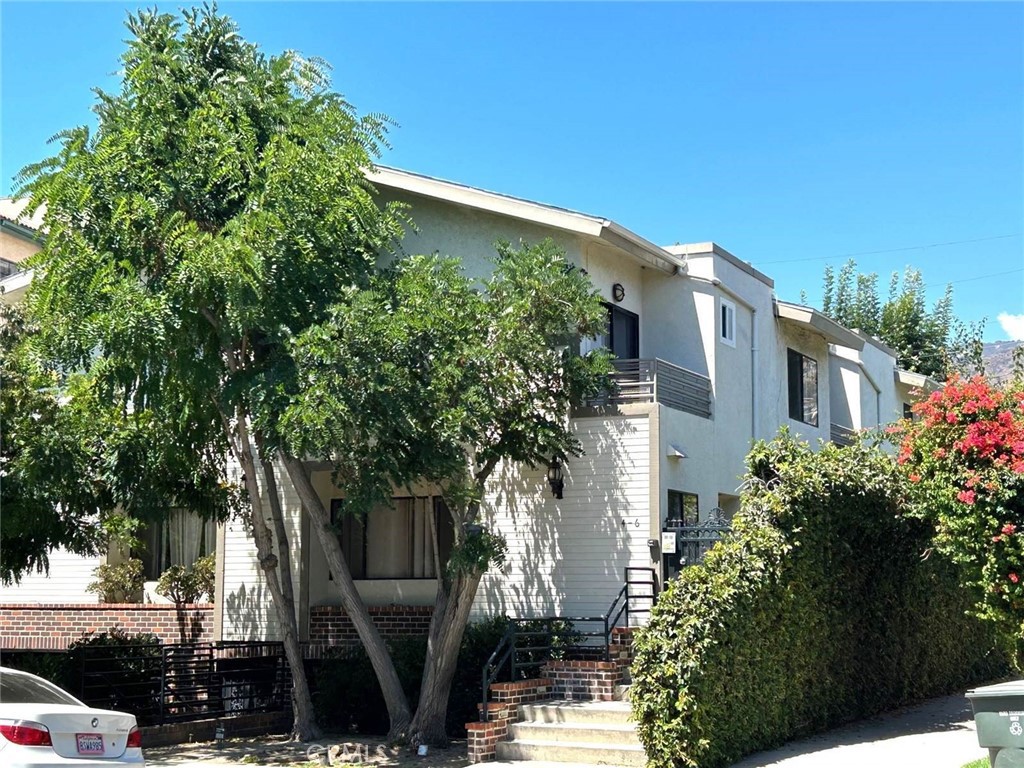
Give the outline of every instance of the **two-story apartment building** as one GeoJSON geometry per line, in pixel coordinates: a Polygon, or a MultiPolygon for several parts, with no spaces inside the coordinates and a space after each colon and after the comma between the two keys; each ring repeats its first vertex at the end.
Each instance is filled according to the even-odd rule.
{"type": "MultiPolygon", "coordinates": [[[[661,578],[671,574],[671,559],[663,557],[661,534],[668,520],[697,522],[720,510],[727,517],[737,510],[745,456],[753,440],[772,437],[783,425],[810,441],[847,438],[847,432],[896,420],[925,378],[897,371],[894,353],[879,342],[842,327],[813,309],[777,300],[771,279],[712,242],[660,247],[611,220],[397,170],[379,167],[371,176],[382,201],[403,201],[416,225],[401,242],[404,253],[439,253],[459,257],[470,274],[487,274],[496,241],[556,241],[572,262],[586,271],[608,305],[609,329],[603,343],[617,355],[617,393],[577,409],[572,421],[585,453],[565,463],[562,498],[554,498],[542,466],[533,471],[509,467],[497,472],[485,502],[486,523],[509,542],[506,565],[484,577],[475,608],[476,615],[600,615],[621,587],[625,567],[653,567],[661,578]]],[[[435,579],[431,516],[438,527],[442,559],[450,542],[439,497],[429,486],[397,492],[392,506],[374,510],[365,520],[344,520],[342,540],[361,594],[370,606],[425,606],[434,603],[435,579]]],[[[214,637],[227,640],[275,637],[274,611],[255,561],[253,544],[240,523],[223,524],[217,536],[217,596],[214,637]]],[[[325,560],[287,480],[282,476],[301,631],[306,637],[324,638],[340,603],[325,560]]],[[[314,482],[326,506],[340,510],[341,500],[326,465],[312,465],[314,482]]],[[[0,588],[0,601],[28,598],[24,587],[0,588]]]]}

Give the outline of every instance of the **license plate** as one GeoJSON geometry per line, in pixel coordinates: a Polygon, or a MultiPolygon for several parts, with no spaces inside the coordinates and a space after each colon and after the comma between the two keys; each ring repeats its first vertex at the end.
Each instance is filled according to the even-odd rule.
{"type": "Polygon", "coordinates": [[[82,755],[102,755],[104,751],[103,737],[99,734],[81,734],[76,734],[78,753],[82,755]]]}

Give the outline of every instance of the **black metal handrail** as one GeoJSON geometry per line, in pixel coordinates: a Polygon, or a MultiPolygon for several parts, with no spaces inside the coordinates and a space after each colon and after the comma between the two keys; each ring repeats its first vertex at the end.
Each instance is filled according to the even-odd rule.
{"type": "Polygon", "coordinates": [[[625,615],[625,626],[633,626],[630,622],[630,614],[649,613],[657,594],[657,581],[654,569],[646,567],[630,567],[625,569],[624,584],[604,615],[598,616],[554,616],[538,618],[512,618],[506,631],[485,664],[482,672],[481,722],[489,721],[490,686],[497,681],[507,664],[511,681],[523,680],[527,671],[541,667],[552,659],[569,654],[609,661],[610,657],[611,634],[625,615]],[[648,594],[635,594],[630,587],[650,587],[648,594]],[[650,605],[645,608],[634,605],[637,599],[650,600],[650,605]],[[594,630],[580,630],[579,625],[598,625],[594,630]],[[637,578],[638,573],[648,578],[637,578]]]}

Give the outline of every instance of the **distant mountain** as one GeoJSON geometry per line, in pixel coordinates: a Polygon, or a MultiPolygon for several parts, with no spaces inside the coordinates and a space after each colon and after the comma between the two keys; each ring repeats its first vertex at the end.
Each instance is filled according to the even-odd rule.
{"type": "Polygon", "coordinates": [[[996,341],[998,342],[985,343],[983,349],[983,360],[986,374],[990,381],[997,382],[1008,382],[1012,376],[1013,368],[1013,353],[1015,349],[1024,345],[1024,341],[996,341]]]}

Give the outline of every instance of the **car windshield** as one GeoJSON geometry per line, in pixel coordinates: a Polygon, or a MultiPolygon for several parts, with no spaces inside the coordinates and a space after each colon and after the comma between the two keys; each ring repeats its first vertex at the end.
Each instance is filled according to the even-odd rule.
{"type": "Polygon", "coordinates": [[[8,672],[0,672],[0,703],[30,703],[72,705],[81,706],[81,703],[65,692],[53,685],[26,675],[8,672]]]}

